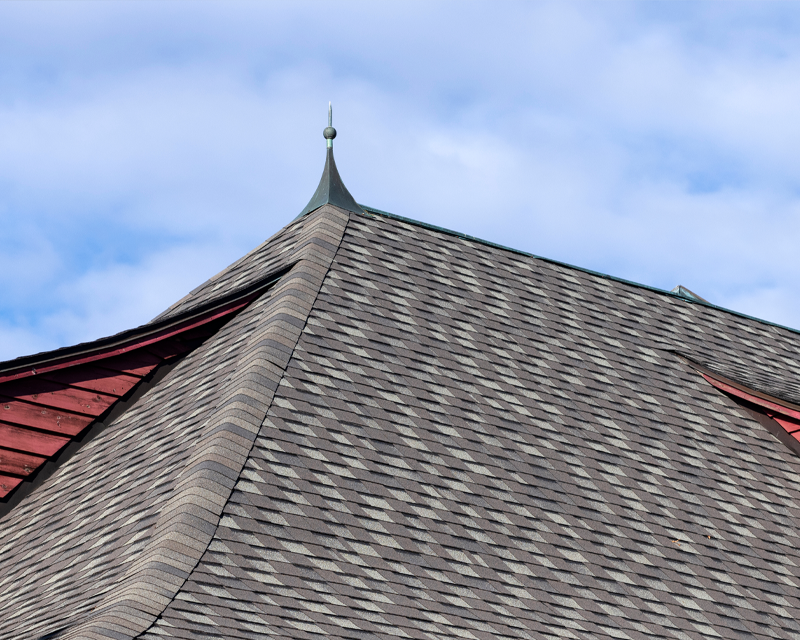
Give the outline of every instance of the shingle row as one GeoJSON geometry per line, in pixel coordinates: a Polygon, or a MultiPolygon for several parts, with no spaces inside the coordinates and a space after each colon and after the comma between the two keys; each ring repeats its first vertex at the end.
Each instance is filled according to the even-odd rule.
{"type": "Polygon", "coordinates": [[[370,638],[386,635],[419,638],[794,638],[799,634],[798,463],[791,452],[698,376],[676,353],[701,357],[730,373],[742,367],[759,379],[796,384],[796,333],[629,285],[389,219],[353,216],[211,544],[183,589],[144,637],[213,637],[370,638]]]}

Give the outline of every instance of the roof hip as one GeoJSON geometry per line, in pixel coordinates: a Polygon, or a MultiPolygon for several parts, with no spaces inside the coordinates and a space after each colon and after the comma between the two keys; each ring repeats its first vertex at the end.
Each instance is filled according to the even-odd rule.
{"type": "MultiPolygon", "coordinates": [[[[55,518],[61,544],[84,539],[87,530],[104,527],[103,558],[75,541],[68,575],[37,591],[43,598],[59,600],[59,608],[24,606],[25,614],[0,621],[0,638],[11,629],[14,637],[37,637],[54,628],[62,628],[68,614],[72,625],[58,636],[64,639],[99,637],[135,638],[148,629],[178,592],[209,545],[229,496],[237,482],[349,222],[349,214],[333,207],[324,207],[288,227],[212,281],[174,311],[181,317],[219,301],[227,290],[244,291],[263,282],[263,273],[282,273],[281,277],[144,395],[140,401],[110,425],[86,448],[81,448],[68,463],[6,515],[2,540],[18,539],[18,545],[35,544],[55,500],[64,519],[55,518]],[[100,500],[86,504],[87,473],[93,487],[102,487],[100,500]],[[120,528],[111,523],[130,518],[131,504],[136,506],[136,524],[120,528]],[[144,546],[127,542],[132,527],[144,541],[144,546]],[[157,486],[164,500],[154,502],[146,487],[157,486]],[[111,460],[98,466],[98,456],[111,456],[111,460]],[[92,615],[74,615],[77,606],[92,615]],[[182,407],[185,412],[178,420],[172,415],[182,407]]],[[[31,598],[0,579],[0,600],[10,612],[31,598]]],[[[0,575],[8,575],[4,567],[18,552],[0,558],[0,575]]],[[[51,577],[47,567],[38,566],[37,575],[51,577]]]]}

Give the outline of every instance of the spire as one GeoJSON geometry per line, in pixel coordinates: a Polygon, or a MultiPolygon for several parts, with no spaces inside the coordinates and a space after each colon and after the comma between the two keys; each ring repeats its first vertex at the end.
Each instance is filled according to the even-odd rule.
{"type": "Polygon", "coordinates": [[[338,172],[333,155],[333,140],[337,134],[332,125],[332,108],[329,102],[328,119],[328,126],[323,130],[323,135],[327,142],[326,161],[320,182],[312,198],[300,214],[298,218],[317,209],[327,203],[345,210],[363,214],[363,211],[344,185],[338,172]]]}

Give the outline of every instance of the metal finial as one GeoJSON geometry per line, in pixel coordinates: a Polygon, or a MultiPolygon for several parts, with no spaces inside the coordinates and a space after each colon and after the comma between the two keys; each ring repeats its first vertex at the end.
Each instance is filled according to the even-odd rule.
{"type": "Polygon", "coordinates": [[[328,119],[328,127],[325,128],[323,134],[327,141],[327,147],[332,149],[333,145],[333,140],[336,136],[336,131],[332,125],[332,109],[331,102],[329,102],[328,119]]]}
{"type": "Polygon", "coordinates": [[[323,134],[327,141],[326,158],[322,176],[314,195],[298,217],[299,218],[326,205],[332,205],[346,211],[358,213],[364,213],[363,209],[358,205],[343,183],[336,166],[334,159],[333,146],[332,142],[336,135],[336,131],[332,125],[332,108],[329,102],[328,119],[328,127],[324,129],[323,134]]]}

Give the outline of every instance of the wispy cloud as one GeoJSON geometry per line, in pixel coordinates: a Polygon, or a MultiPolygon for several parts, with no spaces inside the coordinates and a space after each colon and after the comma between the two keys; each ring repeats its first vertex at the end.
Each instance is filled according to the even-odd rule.
{"type": "Polygon", "coordinates": [[[142,323],[291,220],[313,192],[323,160],[321,132],[327,100],[335,102],[338,164],[349,189],[361,202],[554,258],[666,288],[682,283],[715,303],[800,328],[800,280],[793,249],[798,237],[798,121],[793,112],[800,96],[799,8],[789,3],[512,2],[338,3],[64,3],[47,4],[0,3],[0,343],[0,359],[93,338],[142,323]]]}

